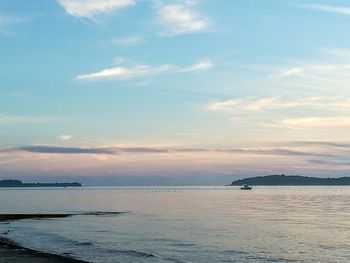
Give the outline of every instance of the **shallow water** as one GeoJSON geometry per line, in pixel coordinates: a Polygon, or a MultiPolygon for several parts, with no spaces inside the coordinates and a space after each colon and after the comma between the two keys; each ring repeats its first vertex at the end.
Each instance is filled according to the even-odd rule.
{"type": "Polygon", "coordinates": [[[68,254],[80,259],[101,263],[118,262],[273,262],[348,262],[350,255],[350,187],[264,187],[260,186],[250,191],[242,191],[235,187],[139,187],[39,189],[0,189],[0,213],[31,213],[109,211],[122,211],[127,213],[116,215],[83,215],[60,219],[44,220],[23,220],[0,225],[0,234],[10,230],[7,236],[27,247],[53,253],[68,254]]]}

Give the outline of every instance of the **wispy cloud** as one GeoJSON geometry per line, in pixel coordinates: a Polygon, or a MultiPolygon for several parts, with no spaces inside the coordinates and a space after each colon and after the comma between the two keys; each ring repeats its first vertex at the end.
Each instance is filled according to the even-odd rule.
{"type": "Polygon", "coordinates": [[[283,128],[299,130],[316,129],[317,132],[331,130],[342,130],[350,128],[350,116],[348,113],[350,109],[350,98],[332,97],[301,97],[293,98],[274,96],[270,97],[257,98],[253,97],[237,98],[209,103],[202,106],[205,110],[225,113],[225,115],[234,116],[233,120],[237,123],[237,119],[242,123],[247,122],[262,126],[273,128],[283,128]]]}
{"type": "Polygon", "coordinates": [[[294,94],[294,95],[307,92],[319,96],[327,94],[326,96],[334,96],[334,94],[343,94],[343,96],[350,96],[348,85],[350,78],[349,72],[350,68],[350,51],[345,49],[331,48],[323,48],[320,57],[322,58],[315,61],[301,60],[284,60],[290,65],[284,66],[279,66],[280,69],[270,69],[270,74],[267,75],[266,81],[267,81],[266,85],[274,86],[277,89],[286,91],[283,93],[294,94]]]}
{"type": "Polygon", "coordinates": [[[63,134],[56,137],[58,138],[58,139],[63,142],[66,141],[70,140],[74,137],[71,135],[67,134],[63,134]]]}
{"type": "Polygon", "coordinates": [[[13,33],[11,30],[12,27],[16,25],[28,22],[28,18],[23,17],[16,15],[0,13],[0,35],[13,35],[13,33]]]}
{"type": "Polygon", "coordinates": [[[176,73],[187,72],[200,71],[207,70],[215,66],[214,64],[208,60],[204,61],[201,61],[192,65],[184,67],[180,67],[168,64],[157,66],[143,65],[139,65],[128,67],[120,66],[104,69],[100,71],[94,73],[84,74],[77,76],[77,80],[91,80],[109,78],[122,78],[126,79],[130,78],[141,77],[156,75],[167,73],[176,73]]]}
{"type": "Polygon", "coordinates": [[[58,154],[107,154],[111,154],[115,153],[113,151],[106,148],[92,148],[76,147],[72,147],[40,146],[24,146],[22,147],[14,148],[14,150],[28,152],[37,153],[58,154]]]}
{"type": "Polygon", "coordinates": [[[96,15],[102,13],[106,13],[126,7],[135,4],[135,0],[58,0],[58,2],[65,10],[69,15],[76,17],[93,19],[94,21],[96,15]]]}
{"type": "Polygon", "coordinates": [[[114,39],[113,38],[112,43],[116,44],[120,46],[131,46],[140,44],[144,42],[144,39],[142,37],[136,36],[128,36],[130,37],[118,38],[114,39]]]}
{"type": "MultiPolygon", "coordinates": [[[[221,171],[230,174],[238,171],[242,172],[265,173],[288,171],[303,173],[323,171],[343,171],[350,162],[350,153],[348,148],[333,147],[327,144],[333,144],[333,141],[317,142],[291,142],[285,141],[282,146],[273,146],[268,143],[258,144],[252,147],[227,147],[223,148],[209,147],[191,147],[163,146],[152,145],[146,146],[112,146],[82,147],[78,146],[66,147],[51,145],[32,145],[17,147],[0,148],[0,161],[2,169],[15,172],[27,171],[62,172],[84,174],[88,171],[92,174],[97,173],[111,174],[115,175],[122,172],[131,175],[138,171],[144,175],[145,171],[149,172],[178,170],[179,164],[185,171],[199,170],[213,173],[221,171]],[[328,166],[326,162],[334,163],[328,166]],[[341,165],[336,167],[335,163],[341,165]],[[104,162],[102,166],[100,161],[104,162]]],[[[349,143],[339,141],[335,144],[345,145],[349,143]]]]}
{"type": "Polygon", "coordinates": [[[257,98],[247,97],[249,98],[238,98],[220,101],[210,103],[204,106],[206,110],[215,111],[235,111],[239,110],[240,111],[245,110],[252,111],[256,110],[260,110],[274,106],[276,106],[276,104],[280,105],[280,99],[279,97],[275,97],[257,98]]]}
{"type": "Polygon", "coordinates": [[[279,121],[279,124],[285,127],[293,129],[313,129],[317,128],[330,129],[337,129],[342,128],[340,129],[350,128],[350,117],[346,116],[335,116],[333,117],[315,117],[293,118],[289,118],[279,121]]]}
{"type": "Polygon", "coordinates": [[[158,13],[158,22],[165,30],[162,34],[166,36],[171,36],[192,33],[209,31],[211,24],[208,18],[201,14],[193,10],[194,2],[184,2],[181,4],[173,4],[160,6],[158,13]]]}
{"type": "Polygon", "coordinates": [[[214,67],[216,65],[210,60],[206,59],[199,61],[199,62],[192,65],[179,70],[181,72],[185,72],[200,71],[207,70],[214,67]]]}
{"type": "Polygon", "coordinates": [[[327,12],[341,14],[346,15],[350,15],[350,7],[342,6],[327,5],[319,4],[310,4],[306,5],[300,5],[300,7],[317,10],[327,12]]]}
{"type": "Polygon", "coordinates": [[[341,58],[349,59],[350,57],[350,50],[345,49],[333,48],[328,48],[323,50],[325,51],[323,52],[334,55],[341,58]]]}
{"type": "Polygon", "coordinates": [[[347,74],[349,69],[350,69],[350,64],[348,63],[335,63],[331,64],[329,63],[324,63],[322,64],[308,64],[297,67],[296,67],[285,69],[275,74],[270,75],[269,77],[272,78],[276,78],[291,77],[295,76],[304,77],[312,77],[325,75],[325,76],[329,75],[331,76],[335,74],[347,74]]]}
{"type": "Polygon", "coordinates": [[[276,110],[283,109],[298,108],[321,109],[325,109],[325,108],[329,111],[348,111],[350,108],[350,98],[336,98],[328,97],[329,98],[314,97],[283,98],[278,96],[269,97],[257,98],[252,97],[238,98],[214,102],[204,105],[205,109],[213,111],[232,111],[236,112],[249,111],[276,110]]]}
{"type": "Polygon", "coordinates": [[[194,148],[172,147],[99,147],[95,148],[81,147],[72,147],[50,146],[35,145],[33,146],[26,146],[0,149],[0,152],[4,153],[23,152],[53,154],[78,154],[109,155],[132,154],[184,154],[201,154],[205,153],[216,154],[250,155],[261,155],[284,156],[292,156],[329,157],[333,155],[326,153],[302,151],[286,148],[273,148],[269,147],[255,148],[194,148]]]}
{"type": "Polygon", "coordinates": [[[293,76],[301,74],[305,71],[305,68],[301,67],[296,67],[294,68],[286,69],[281,71],[276,74],[268,76],[271,78],[284,77],[286,77],[293,76]]]}
{"type": "Polygon", "coordinates": [[[348,168],[349,166],[350,168],[350,161],[333,160],[323,159],[313,159],[308,161],[310,164],[314,164],[323,166],[327,167],[329,166],[333,166],[338,168],[344,166],[348,168]]]}
{"type": "Polygon", "coordinates": [[[348,142],[330,141],[296,141],[292,143],[301,146],[319,146],[323,147],[324,146],[328,147],[343,148],[350,148],[350,143],[348,142]]]}
{"type": "Polygon", "coordinates": [[[29,116],[21,116],[9,115],[4,113],[0,113],[0,124],[21,124],[38,123],[49,122],[57,120],[57,119],[50,117],[45,117],[35,116],[37,117],[29,116]]]}
{"type": "Polygon", "coordinates": [[[129,67],[116,67],[104,69],[95,73],[85,74],[77,76],[78,81],[79,80],[88,80],[108,78],[114,77],[115,78],[131,78],[143,76],[147,76],[154,75],[170,71],[172,67],[171,65],[164,65],[157,67],[155,67],[147,65],[137,65],[139,66],[129,67]]]}

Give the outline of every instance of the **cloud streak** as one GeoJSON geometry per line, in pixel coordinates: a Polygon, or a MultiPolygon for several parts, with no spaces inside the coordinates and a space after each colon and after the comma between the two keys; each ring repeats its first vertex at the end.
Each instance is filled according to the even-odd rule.
{"type": "Polygon", "coordinates": [[[214,67],[214,63],[208,60],[204,60],[189,66],[185,67],[180,67],[168,64],[162,65],[157,67],[148,65],[138,65],[129,67],[121,66],[114,67],[101,70],[97,72],[93,73],[79,75],[75,78],[78,80],[91,80],[111,78],[127,79],[141,77],[157,75],[167,73],[182,73],[207,70],[214,67]]]}
{"type": "Polygon", "coordinates": [[[123,78],[125,79],[146,76],[150,76],[168,72],[171,70],[172,66],[170,65],[164,65],[157,67],[155,67],[147,65],[137,65],[139,66],[129,67],[124,67],[120,66],[116,67],[108,68],[102,70],[94,73],[84,74],[77,76],[78,81],[79,80],[90,80],[110,78],[123,78]]]}
{"type": "Polygon", "coordinates": [[[21,124],[40,123],[51,122],[56,120],[55,118],[49,117],[42,117],[34,116],[36,117],[30,116],[17,116],[9,115],[4,113],[0,113],[0,125],[3,124],[21,124]]]}
{"type": "Polygon", "coordinates": [[[350,98],[330,97],[326,98],[316,97],[283,98],[278,96],[268,97],[258,98],[252,97],[238,98],[214,102],[204,105],[204,108],[211,111],[231,111],[235,112],[252,111],[275,110],[297,108],[324,109],[335,111],[346,111],[350,110],[350,98]]]}
{"type": "Polygon", "coordinates": [[[251,97],[237,98],[226,100],[212,102],[201,106],[206,110],[216,112],[222,112],[226,114],[231,114],[242,120],[254,120],[267,127],[285,128],[299,130],[313,129],[324,130],[338,130],[350,128],[350,117],[348,113],[350,109],[350,98],[332,97],[305,97],[289,98],[276,96],[259,98],[251,97]],[[299,116],[302,110],[304,116],[299,116]],[[267,119],[266,115],[267,111],[269,115],[267,119]],[[262,119],[257,117],[263,116],[262,119]],[[297,112],[297,117],[294,116],[297,112]]]}
{"type": "Polygon", "coordinates": [[[25,23],[26,22],[28,22],[28,19],[20,16],[1,13],[0,14],[0,35],[11,35],[13,34],[10,29],[12,26],[25,23]]]}
{"type": "MultiPolygon", "coordinates": [[[[113,154],[115,152],[107,148],[93,148],[73,147],[69,147],[49,146],[21,146],[23,147],[13,148],[12,151],[18,151],[34,153],[58,154],[102,154],[106,155],[113,154]]],[[[9,150],[11,149],[7,149],[7,151],[9,150]]]]}
{"type": "Polygon", "coordinates": [[[344,73],[347,74],[350,68],[350,64],[348,63],[335,63],[331,64],[329,63],[326,63],[322,64],[308,64],[290,68],[289,69],[285,69],[275,74],[270,75],[269,77],[272,78],[276,78],[291,77],[295,76],[304,77],[308,77],[317,75],[332,74],[340,73],[340,74],[344,73]]]}
{"type": "Polygon", "coordinates": [[[135,4],[135,0],[58,0],[58,2],[65,10],[69,15],[80,18],[88,18],[94,20],[96,15],[103,13],[107,13],[116,10],[135,4]]]}
{"type": "Polygon", "coordinates": [[[263,148],[189,148],[167,147],[99,147],[95,148],[79,147],[45,146],[38,145],[26,146],[0,149],[0,152],[4,153],[9,152],[23,152],[47,154],[83,154],[106,155],[135,154],[176,154],[199,153],[224,154],[262,155],[281,156],[300,156],[323,157],[330,157],[332,154],[301,151],[292,149],[282,148],[271,148],[267,147],[263,148]]]}
{"type": "Polygon", "coordinates": [[[350,128],[350,117],[346,116],[336,116],[334,117],[315,117],[293,118],[289,118],[279,121],[279,124],[282,126],[293,129],[312,129],[316,128],[333,129],[341,129],[350,128]]]}
{"type": "Polygon", "coordinates": [[[190,5],[182,4],[173,4],[161,6],[158,12],[158,22],[165,30],[162,35],[168,36],[172,36],[193,33],[204,32],[210,30],[210,23],[208,19],[204,16],[193,10],[190,5]]]}
{"type": "Polygon", "coordinates": [[[258,145],[254,147],[229,147],[225,148],[213,147],[201,147],[153,146],[81,147],[67,147],[51,145],[31,145],[19,147],[0,148],[0,163],[3,169],[18,173],[26,171],[39,172],[48,172],[84,174],[109,174],[113,175],[124,174],[133,175],[139,173],[144,175],[146,170],[150,173],[161,172],[166,174],[170,171],[179,171],[177,167],[182,166],[182,172],[196,171],[200,170],[210,173],[220,173],[233,174],[238,172],[258,172],[267,173],[284,171],[305,172],[346,171],[350,162],[350,153],[349,148],[337,147],[350,144],[346,142],[318,141],[293,141],[284,143],[282,147],[274,145],[258,145]]]}
{"type": "Polygon", "coordinates": [[[204,71],[213,68],[215,65],[212,61],[208,59],[206,59],[199,61],[199,62],[192,65],[179,70],[179,72],[187,72],[200,71],[204,71]]]}
{"type": "Polygon", "coordinates": [[[329,5],[317,4],[311,4],[307,5],[301,5],[300,7],[306,8],[309,9],[318,10],[320,11],[333,13],[345,15],[350,15],[350,7],[340,6],[329,5]]]}
{"type": "Polygon", "coordinates": [[[131,37],[117,38],[112,40],[112,43],[116,44],[120,46],[131,46],[140,44],[144,42],[144,39],[140,37],[136,36],[129,36],[131,37]]]}
{"type": "Polygon", "coordinates": [[[323,146],[339,148],[350,148],[350,143],[342,142],[323,141],[322,141],[296,141],[295,144],[307,146],[323,146]]]}
{"type": "Polygon", "coordinates": [[[58,138],[58,139],[63,142],[66,141],[70,140],[74,137],[71,135],[67,134],[63,134],[56,137],[58,138]]]}

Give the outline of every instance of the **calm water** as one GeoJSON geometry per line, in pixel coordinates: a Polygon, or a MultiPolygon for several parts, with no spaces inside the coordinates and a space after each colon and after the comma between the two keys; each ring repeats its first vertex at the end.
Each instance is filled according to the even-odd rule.
{"type": "Polygon", "coordinates": [[[248,262],[350,262],[350,187],[257,187],[252,191],[242,191],[235,187],[164,187],[130,188],[113,188],[49,189],[0,189],[0,213],[51,212],[122,211],[127,213],[118,215],[98,216],[76,216],[64,219],[46,220],[25,220],[0,225],[0,233],[10,230],[8,236],[21,244],[35,249],[62,254],[70,254],[77,258],[95,262],[248,262]]]}

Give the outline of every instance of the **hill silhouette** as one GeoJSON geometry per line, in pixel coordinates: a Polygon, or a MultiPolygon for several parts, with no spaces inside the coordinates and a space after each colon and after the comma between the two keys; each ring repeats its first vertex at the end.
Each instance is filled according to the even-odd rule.
{"type": "Polygon", "coordinates": [[[76,182],[70,183],[22,183],[22,181],[18,180],[0,180],[0,187],[4,188],[13,187],[79,187],[83,186],[81,184],[76,182]]]}
{"type": "Polygon", "coordinates": [[[309,177],[297,175],[286,175],[283,174],[279,175],[272,175],[252,177],[238,180],[232,182],[231,184],[232,186],[237,185],[242,185],[246,184],[251,185],[350,185],[350,177],[331,178],[327,178],[309,177]]]}

